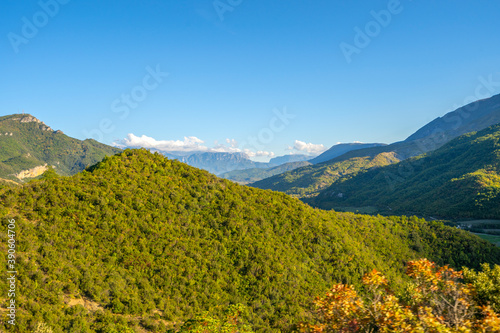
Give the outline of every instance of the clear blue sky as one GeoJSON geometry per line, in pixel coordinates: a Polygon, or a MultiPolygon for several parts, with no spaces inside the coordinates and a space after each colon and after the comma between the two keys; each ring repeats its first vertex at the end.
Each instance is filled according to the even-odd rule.
{"type": "Polygon", "coordinates": [[[83,139],[91,135],[108,144],[127,137],[154,145],[189,147],[199,145],[210,148],[217,142],[227,145],[226,139],[232,140],[234,150],[251,136],[257,138],[257,144],[247,144],[244,148],[254,151],[261,150],[281,155],[298,140],[297,149],[312,150],[321,144],[328,147],[338,142],[392,142],[404,139],[424,124],[464,103],[469,98],[500,93],[500,1],[407,0],[396,1],[308,0],[155,0],[79,0],[52,0],[32,1],[4,0],[0,5],[0,74],[0,115],[23,111],[33,114],[55,129],[60,129],[70,136],[83,139]],[[282,122],[274,113],[285,109],[296,117],[282,122]],[[164,72],[155,80],[148,72],[164,72]]]}

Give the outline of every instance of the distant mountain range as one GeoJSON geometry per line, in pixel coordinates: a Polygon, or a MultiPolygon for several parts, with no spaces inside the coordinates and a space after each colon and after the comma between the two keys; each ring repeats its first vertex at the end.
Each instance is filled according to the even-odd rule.
{"type": "Polygon", "coordinates": [[[347,209],[358,209],[362,211],[371,206],[377,212],[396,214],[414,214],[452,218],[491,218],[500,219],[500,123],[480,131],[468,133],[454,139],[435,151],[405,160],[397,164],[383,167],[365,172],[344,181],[336,183],[321,191],[319,195],[305,201],[312,205],[322,208],[347,209]]]}
{"type": "Polygon", "coordinates": [[[308,161],[312,158],[317,157],[315,156],[300,154],[287,154],[289,155],[285,155],[272,158],[270,160],[268,163],[268,167],[274,167],[288,163],[299,162],[308,161]]]}
{"type": "MultiPolygon", "coordinates": [[[[335,145],[317,157],[305,155],[293,154],[273,158],[267,163],[253,161],[246,155],[242,153],[210,152],[161,152],[166,156],[205,170],[225,178],[242,183],[254,182],[252,186],[280,191],[300,197],[314,196],[337,181],[351,177],[361,171],[394,163],[437,149],[452,139],[467,132],[480,130],[500,122],[500,94],[467,105],[434,120],[423,127],[403,141],[387,145],[379,143],[346,143],[335,145]]],[[[102,144],[92,139],[82,141],[66,136],[60,131],[55,131],[33,116],[25,114],[0,117],[0,182],[21,182],[38,176],[50,167],[54,167],[59,174],[66,175],[74,174],[97,162],[105,156],[116,154],[120,149],[102,144]]]]}
{"type": "Polygon", "coordinates": [[[236,170],[220,174],[219,176],[242,184],[246,184],[258,181],[262,179],[266,178],[292,170],[305,166],[312,164],[307,161],[300,161],[298,162],[290,162],[282,164],[278,166],[265,168],[253,168],[241,170],[236,170]]]}
{"type": "MultiPolygon", "coordinates": [[[[0,117],[0,183],[21,183],[39,176],[49,168],[54,168],[57,173],[63,175],[72,175],[83,170],[87,167],[96,163],[106,156],[113,155],[121,151],[121,149],[100,143],[92,139],[80,140],[66,136],[62,131],[52,129],[40,120],[29,114],[14,114],[0,117]]],[[[273,158],[267,163],[251,161],[246,154],[240,153],[210,152],[175,152],[161,153],[169,158],[175,159],[195,167],[206,170],[217,175],[236,170],[273,168],[285,163],[303,161],[313,157],[299,154],[282,156],[273,158]]]]}
{"type": "Polygon", "coordinates": [[[0,117],[0,178],[9,183],[13,182],[20,183],[38,176],[52,166],[60,175],[72,175],[83,170],[87,167],[101,161],[105,156],[114,155],[122,150],[108,146],[91,139],[82,141],[67,136],[61,131],[52,129],[41,121],[29,114],[15,114],[7,116],[0,117]]]}
{"type": "Polygon", "coordinates": [[[213,152],[196,152],[185,156],[174,155],[170,153],[164,153],[165,156],[181,161],[191,166],[206,170],[214,174],[218,175],[225,172],[244,169],[255,168],[266,168],[268,163],[257,162],[250,160],[245,154],[241,153],[213,152]]]}
{"type": "Polygon", "coordinates": [[[439,148],[454,138],[467,132],[480,130],[500,122],[500,95],[496,95],[490,98],[476,101],[447,114],[443,117],[438,118],[423,127],[403,141],[383,146],[377,146],[349,151],[333,159],[313,165],[303,167],[267,178],[251,184],[255,187],[280,191],[303,198],[317,195],[322,190],[338,181],[342,181],[353,176],[361,171],[376,167],[380,167],[401,161],[439,148]]]}
{"type": "MultiPolygon", "coordinates": [[[[308,159],[315,157],[301,154],[293,154],[281,156],[273,158],[268,162],[260,162],[252,161],[246,154],[237,152],[236,153],[220,152],[159,152],[168,157],[183,162],[191,166],[206,170],[221,177],[236,181],[248,173],[258,174],[257,170],[262,168],[263,172],[259,179],[265,178],[265,175],[271,175],[266,169],[274,168],[286,163],[292,163],[291,165],[305,165],[294,163],[308,160],[308,159]]],[[[290,165],[289,167],[282,170],[290,170],[290,165]]]]}
{"type": "Polygon", "coordinates": [[[235,181],[241,184],[246,184],[274,176],[289,171],[315,164],[330,160],[347,152],[359,149],[372,147],[385,146],[385,144],[377,143],[342,143],[333,146],[323,153],[315,157],[306,155],[287,155],[274,158],[270,160],[267,168],[258,167],[222,173],[218,176],[235,181]]]}

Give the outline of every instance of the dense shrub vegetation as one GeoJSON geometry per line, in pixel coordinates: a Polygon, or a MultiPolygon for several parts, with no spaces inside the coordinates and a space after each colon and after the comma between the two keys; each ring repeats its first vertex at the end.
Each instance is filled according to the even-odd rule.
{"type": "Polygon", "coordinates": [[[491,305],[479,305],[483,299],[478,299],[476,292],[476,285],[462,283],[463,275],[461,271],[457,271],[448,267],[437,267],[426,259],[408,262],[407,275],[413,279],[407,284],[403,293],[397,294],[388,287],[388,280],[379,272],[374,270],[363,277],[364,291],[363,295],[358,294],[353,286],[344,284],[336,284],[324,297],[316,299],[317,311],[317,323],[300,325],[303,332],[403,332],[414,333],[418,332],[439,333],[500,332],[500,315],[494,311],[491,305]]]}
{"type": "MultiPolygon", "coordinates": [[[[193,327],[182,325],[207,313],[221,327],[240,324],[229,320],[227,311],[238,304],[246,310],[237,313],[240,319],[256,331],[288,330],[300,321],[307,321],[313,317],[312,300],[336,283],[352,284],[359,287],[364,274],[376,268],[390,280],[395,290],[401,289],[405,282],[404,267],[409,260],[426,257],[439,264],[478,269],[481,263],[500,263],[500,249],[464,231],[416,218],[371,216],[331,212],[314,209],[287,195],[238,185],[218,178],[206,172],[143,150],[127,150],[73,176],[61,177],[50,171],[41,178],[20,187],[6,187],[0,190],[0,252],[7,253],[6,220],[15,218],[17,227],[18,314],[16,332],[36,331],[37,327],[59,332],[134,332],[140,328],[153,332],[193,327]]],[[[0,301],[5,302],[6,280],[0,282],[0,301]]],[[[8,328],[3,320],[1,331],[8,328]]]]}

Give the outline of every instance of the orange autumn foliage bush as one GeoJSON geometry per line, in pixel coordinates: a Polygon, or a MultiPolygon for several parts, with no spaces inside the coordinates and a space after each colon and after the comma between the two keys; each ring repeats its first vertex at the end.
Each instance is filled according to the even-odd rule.
{"type": "Polygon", "coordinates": [[[431,333],[480,332],[500,332],[500,317],[488,306],[479,306],[474,299],[474,288],[469,284],[462,283],[462,272],[454,270],[446,266],[438,267],[426,259],[420,259],[408,263],[406,273],[413,281],[406,286],[404,294],[398,296],[388,288],[388,281],[381,273],[375,270],[365,275],[363,279],[366,293],[363,297],[359,295],[352,285],[336,284],[324,297],[316,299],[318,321],[314,324],[299,324],[301,332],[321,333],[330,332],[427,332],[431,333]]]}

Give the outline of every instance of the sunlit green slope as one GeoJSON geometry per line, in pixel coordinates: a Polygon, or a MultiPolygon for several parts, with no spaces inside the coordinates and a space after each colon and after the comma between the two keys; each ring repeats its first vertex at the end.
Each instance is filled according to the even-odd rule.
{"type": "MultiPolygon", "coordinates": [[[[415,218],[366,216],[317,210],[284,194],[242,186],[216,177],[206,172],[143,150],[126,150],[118,155],[110,157],[88,170],[70,177],[60,177],[49,171],[42,179],[17,188],[4,188],[0,193],[0,252],[7,253],[7,219],[16,219],[18,290],[16,300],[19,307],[17,314],[19,332],[31,332],[41,321],[57,332],[126,332],[126,328],[136,332],[155,331],[165,332],[167,327],[175,328],[198,312],[205,311],[217,316],[231,304],[242,304],[248,309],[243,318],[257,331],[288,330],[294,324],[310,316],[314,297],[323,293],[336,281],[359,285],[361,276],[376,267],[397,284],[403,281],[404,263],[413,258],[426,257],[439,263],[478,268],[481,262],[500,263],[500,249],[466,232],[415,218]]],[[[0,302],[6,303],[6,279],[0,282],[0,302]]]]}
{"type": "Polygon", "coordinates": [[[500,125],[495,125],[483,130],[463,135],[449,142],[438,150],[403,161],[397,164],[362,173],[343,182],[339,182],[324,190],[309,203],[325,208],[376,206],[383,213],[406,213],[455,218],[500,218],[500,125]]]}

